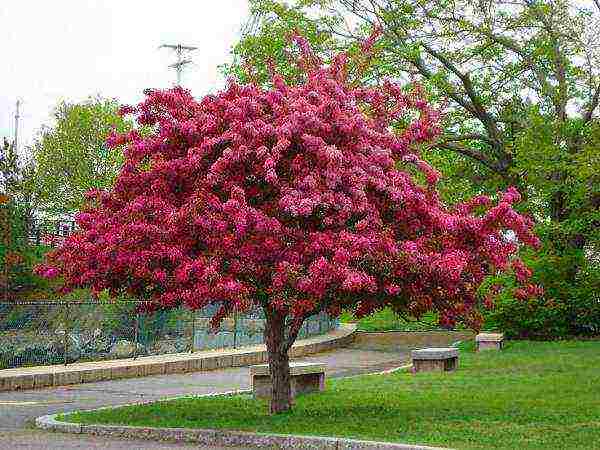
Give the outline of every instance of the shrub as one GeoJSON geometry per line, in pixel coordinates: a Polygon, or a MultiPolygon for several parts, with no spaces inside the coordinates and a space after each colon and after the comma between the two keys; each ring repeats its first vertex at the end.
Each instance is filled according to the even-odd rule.
{"type": "MultiPolygon", "coordinates": [[[[495,308],[486,313],[484,329],[503,331],[508,337],[545,339],[572,336],[600,336],[600,269],[582,255],[573,254],[560,256],[543,252],[537,259],[527,255],[523,258],[534,271],[534,281],[544,286],[545,293],[543,297],[523,300],[515,298],[510,292],[506,291],[497,298],[495,308]],[[569,272],[573,267],[582,267],[573,278],[569,272]]],[[[503,282],[510,284],[511,280],[504,277],[503,282]]]]}
{"type": "Polygon", "coordinates": [[[32,271],[33,266],[41,262],[49,248],[45,246],[38,246],[30,245],[28,239],[27,214],[25,208],[11,201],[10,203],[0,206],[0,215],[6,215],[7,221],[0,221],[1,226],[8,228],[0,230],[2,237],[0,241],[0,268],[8,267],[8,280],[3,279],[4,273],[0,274],[0,288],[4,289],[6,282],[8,285],[9,294],[12,298],[19,291],[26,289],[36,289],[49,290],[49,282],[35,275],[32,271]]]}

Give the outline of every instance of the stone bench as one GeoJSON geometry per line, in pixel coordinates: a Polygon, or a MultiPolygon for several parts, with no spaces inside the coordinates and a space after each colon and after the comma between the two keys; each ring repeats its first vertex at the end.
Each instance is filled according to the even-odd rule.
{"type": "Polygon", "coordinates": [[[476,347],[477,351],[486,350],[502,350],[504,341],[504,335],[500,333],[481,333],[476,336],[476,347]]]}
{"type": "MultiPolygon", "coordinates": [[[[320,391],[324,391],[325,377],[325,364],[317,363],[295,363],[290,363],[291,389],[293,398],[298,394],[320,391]]],[[[250,373],[254,398],[270,398],[272,394],[272,387],[270,373],[268,364],[250,366],[250,373]]]]}
{"type": "Polygon", "coordinates": [[[413,367],[413,372],[442,371],[452,371],[456,369],[458,364],[458,350],[455,348],[425,348],[427,349],[414,350],[411,352],[413,367]]]}

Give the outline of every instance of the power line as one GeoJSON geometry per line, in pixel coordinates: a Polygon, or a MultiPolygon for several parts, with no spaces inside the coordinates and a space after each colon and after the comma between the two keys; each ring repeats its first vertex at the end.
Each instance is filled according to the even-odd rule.
{"type": "Polygon", "coordinates": [[[190,59],[184,59],[184,53],[186,54],[192,51],[197,50],[197,47],[190,46],[186,46],[181,44],[163,44],[158,48],[167,48],[175,51],[177,59],[177,61],[168,67],[175,69],[176,73],[176,85],[181,87],[181,78],[184,66],[185,66],[193,61],[190,59]]]}

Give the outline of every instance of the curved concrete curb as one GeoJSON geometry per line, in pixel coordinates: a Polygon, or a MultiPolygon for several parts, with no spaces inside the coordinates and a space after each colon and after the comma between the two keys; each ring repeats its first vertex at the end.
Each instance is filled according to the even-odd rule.
{"type": "MultiPolygon", "coordinates": [[[[117,379],[202,371],[231,367],[237,367],[267,363],[267,354],[265,344],[234,349],[228,349],[189,353],[184,353],[116,360],[72,364],[68,366],[43,366],[15,369],[0,370],[0,392],[5,391],[24,390],[111,380],[117,379]]],[[[290,357],[298,357],[330,350],[350,344],[355,337],[356,325],[342,324],[340,327],[325,334],[297,341],[290,350],[290,357]]]]}
{"type": "Polygon", "coordinates": [[[258,448],[274,448],[326,450],[447,450],[442,448],[416,445],[327,437],[269,434],[223,430],[172,428],[162,428],[102,425],[89,425],[63,422],[56,420],[57,414],[40,417],[36,419],[36,426],[44,430],[78,434],[90,434],[100,436],[161,441],[183,442],[209,446],[250,446],[258,448]]]}

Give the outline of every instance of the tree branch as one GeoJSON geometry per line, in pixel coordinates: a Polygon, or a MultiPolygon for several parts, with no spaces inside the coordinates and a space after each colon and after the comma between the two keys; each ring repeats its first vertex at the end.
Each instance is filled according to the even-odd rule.
{"type": "Polygon", "coordinates": [[[294,321],[291,326],[287,337],[282,344],[282,351],[287,352],[291,348],[295,341],[303,324],[308,318],[320,313],[324,311],[327,306],[327,302],[324,302],[312,310],[302,315],[302,320],[294,321]]]}
{"type": "MultiPolygon", "coordinates": [[[[457,91],[453,89],[447,88],[446,92],[449,97],[461,106],[468,111],[474,116],[476,116],[476,111],[472,104],[463,98],[457,91]]],[[[424,62],[421,58],[416,58],[408,60],[413,65],[421,75],[427,79],[431,79],[433,75],[429,69],[426,66],[424,62]]]]}
{"type": "MultiPolygon", "coordinates": [[[[557,93],[557,97],[554,102],[557,115],[561,121],[565,121],[567,117],[566,108],[568,100],[568,93],[566,76],[565,57],[560,45],[553,18],[544,12],[540,12],[538,3],[530,0],[525,0],[525,3],[531,12],[540,22],[552,40],[552,46],[554,69],[554,73],[558,82],[557,93]]],[[[550,14],[554,14],[552,8],[550,14]]]]}
{"type": "MultiPolygon", "coordinates": [[[[585,123],[586,123],[592,120],[593,114],[595,110],[598,106],[600,102],[600,83],[596,88],[595,92],[591,100],[591,102],[585,114],[584,115],[583,119],[585,123]]],[[[595,1],[600,2],[600,0],[595,1]]]]}
{"type": "MultiPolygon", "coordinates": [[[[527,68],[531,69],[542,89],[547,92],[553,92],[553,87],[548,82],[547,78],[543,71],[538,68],[529,54],[513,40],[505,36],[498,36],[490,31],[480,30],[483,34],[496,43],[511,51],[522,58],[527,68]]],[[[555,103],[554,99],[551,100],[555,103]]]]}
{"type": "Polygon", "coordinates": [[[548,83],[547,78],[543,71],[537,68],[531,56],[513,39],[507,36],[496,34],[490,29],[486,29],[483,25],[477,26],[469,22],[465,22],[462,18],[460,19],[454,17],[434,15],[427,11],[426,15],[442,22],[446,21],[455,23],[459,26],[465,27],[467,31],[475,35],[483,35],[492,41],[517,55],[522,58],[527,67],[531,69],[535,75],[542,88],[549,92],[552,92],[552,86],[548,83]]]}
{"type": "Polygon", "coordinates": [[[456,75],[461,82],[474,108],[476,115],[481,121],[485,127],[491,140],[498,143],[501,142],[499,129],[490,114],[485,109],[480,99],[475,90],[470,77],[466,74],[462,72],[444,55],[440,52],[434,49],[425,43],[421,43],[421,45],[426,52],[437,60],[450,71],[456,75]]]}
{"type": "Polygon", "coordinates": [[[499,164],[493,161],[483,153],[471,148],[455,143],[444,141],[436,144],[432,147],[446,149],[467,156],[479,162],[492,171],[503,176],[506,175],[506,169],[499,164]]]}
{"type": "MultiPolygon", "coordinates": [[[[488,135],[488,143],[497,151],[503,154],[502,145],[501,134],[497,125],[489,112],[485,110],[480,98],[477,94],[469,76],[461,72],[446,56],[434,49],[424,42],[420,40],[420,45],[424,48],[426,52],[440,62],[448,70],[456,75],[460,81],[470,101],[468,101],[454,89],[446,89],[447,95],[474,116],[479,119],[487,131],[488,135]]],[[[368,11],[375,16],[379,22],[385,24],[387,29],[393,34],[393,39],[401,42],[406,39],[398,29],[397,24],[390,23],[385,16],[383,16],[376,11],[368,11]]],[[[413,64],[418,71],[427,79],[431,79],[433,75],[420,57],[408,58],[405,56],[400,58],[402,58],[413,64]]],[[[350,12],[375,27],[375,21],[360,12],[355,0],[351,2],[342,0],[340,1],[350,12]]]]}
{"type": "Polygon", "coordinates": [[[287,352],[292,346],[296,340],[300,330],[305,321],[311,315],[303,315],[301,320],[295,320],[290,328],[287,336],[282,343],[282,347],[281,348],[282,352],[287,352]]]}
{"type": "Polygon", "coordinates": [[[468,133],[470,134],[458,135],[454,135],[456,136],[450,135],[441,137],[442,142],[446,143],[449,142],[454,142],[472,140],[481,140],[486,142],[491,145],[493,143],[488,136],[478,133],[468,133]]]}

